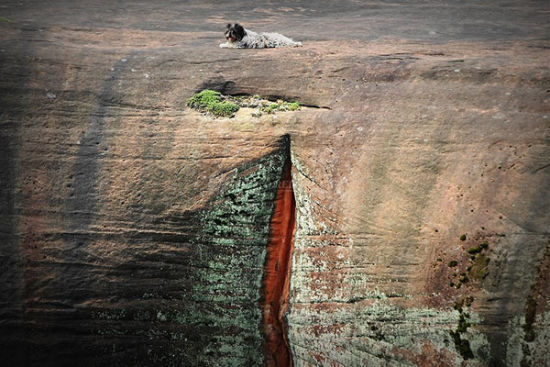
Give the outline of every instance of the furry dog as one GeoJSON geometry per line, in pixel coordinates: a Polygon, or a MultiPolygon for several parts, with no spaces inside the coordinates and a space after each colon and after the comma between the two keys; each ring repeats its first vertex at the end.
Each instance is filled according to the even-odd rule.
{"type": "Polygon", "coordinates": [[[227,42],[220,44],[220,48],[270,48],[286,46],[295,47],[303,46],[301,42],[296,42],[289,38],[277,33],[257,33],[244,28],[240,24],[236,23],[233,25],[228,23],[225,35],[227,42]]]}

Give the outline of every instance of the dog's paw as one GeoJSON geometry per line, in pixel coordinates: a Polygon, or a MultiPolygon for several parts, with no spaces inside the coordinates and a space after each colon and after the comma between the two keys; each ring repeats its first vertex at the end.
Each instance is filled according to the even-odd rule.
{"type": "Polygon", "coordinates": [[[221,48],[229,48],[229,44],[227,43],[222,43],[218,46],[221,48]]]}

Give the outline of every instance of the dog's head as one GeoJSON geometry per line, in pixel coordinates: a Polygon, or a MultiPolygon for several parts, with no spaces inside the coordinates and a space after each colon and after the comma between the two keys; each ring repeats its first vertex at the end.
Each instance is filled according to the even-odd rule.
{"type": "Polygon", "coordinates": [[[225,37],[227,41],[231,43],[241,41],[244,36],[246,35],[246,31],[245,30],[242,26],[237,23],[233,24],[235,25],[229,24],[227,24],[227,28],[225,33],[225,37]]]}

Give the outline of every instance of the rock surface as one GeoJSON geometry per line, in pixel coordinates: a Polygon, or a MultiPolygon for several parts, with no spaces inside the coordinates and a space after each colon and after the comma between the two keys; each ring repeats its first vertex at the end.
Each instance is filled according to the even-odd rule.
{"type": "Polygon", "coordinates": [[[394,2],[280,1],[259,5],[249,0],[219,5],[214,2],[87,2],[78,0],[50,3],[5,1],[0,7],[0,216],[0,351],[6,365],[51,366],[97,365],[190,366],[261,365],[266,362],[262,321],[262,284],[271,217],[287,151],[283,137],[289,135],[296,211],[296,223],[287,322],[289,345],[295,366],[547,366],[550,337],[550,84],[548,2],[501,1],[497,3],[424,1],[413,5],[394,2]],[[248,116],[214,119],[186,108],[185,101],[196,91],[209,87],[227,94],[248,94],[299,102],[308,108],[254,118],[248,116]],[[277,31],[304,43],[304,48],[257,50],[219,50],[224,24],[235,20],[256,31],[277,31]]]}

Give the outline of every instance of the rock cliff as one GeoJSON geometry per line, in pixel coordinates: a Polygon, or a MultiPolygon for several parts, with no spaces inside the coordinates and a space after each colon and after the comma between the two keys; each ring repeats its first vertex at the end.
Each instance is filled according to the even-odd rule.
{"type": "Polygon", "coordinates": [[[249,0],[219,5],[215,2],[106,2],[62,1],[54,3],[7,1],[0,8],[0,183],[0,350],[4,364],[28,366],[237,366],[268,365],[323,366],[549,366],[550,330],[550,81],[547,3],[543,2],[422,2],[406,5],[390,2],[280,1],[259,5],[249,0]],[[234,118],[214,118],[186,107],[187,98],[206,87],[228,95],[258,95],[271,100],[299,101],[302,109],[255,116],[238,112],[234,118]],[[277,31],[304,43],[304,47],[257,50],[220,50],[225,23],[238,20],[254,31],[277,31]]]}

